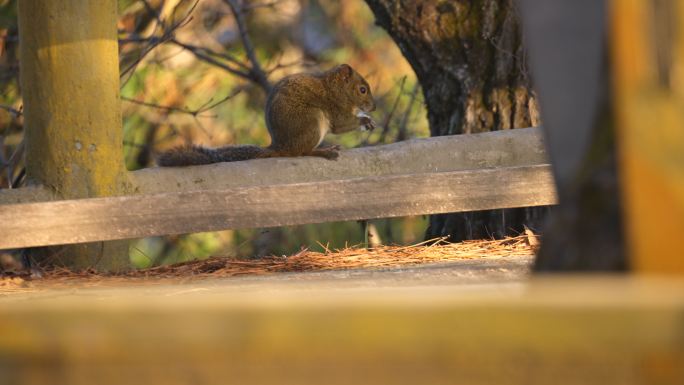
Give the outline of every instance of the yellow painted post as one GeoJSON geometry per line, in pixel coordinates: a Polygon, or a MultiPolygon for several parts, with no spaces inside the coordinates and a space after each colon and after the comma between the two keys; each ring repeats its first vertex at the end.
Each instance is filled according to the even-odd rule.
{"type": "Polygon", "coordinates": [[[633,270],[640,273],[669,273],[684,274],[684,31],[684,1],[613,0],[611,8],[612,26],[612,55],[618,124],[619,156],[628,243],[633,270]]]}
{"type": "MultiPolygon", "coordinates": [[[[126,183],[126,172],[123,161],[117,34],[117,0],[62,0],[58,1],[20,0],[18,4],[20,47],[21,81],[24,100],[27,157],[26,162],[27,176],[31,182],[45,185],[62,198],[79,198],[123,194],[126,183]]],[[[120,268],[128,265],[127,245],[120,243],[90,244],[70,246],[52,255],[71,267],[88,267],[96,265],[104,269],[120,268]]]]}

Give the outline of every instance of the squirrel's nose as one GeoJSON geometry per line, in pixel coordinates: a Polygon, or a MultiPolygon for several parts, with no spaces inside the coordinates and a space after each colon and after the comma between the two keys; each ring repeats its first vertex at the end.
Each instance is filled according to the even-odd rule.
{"type": "Polygon", "coordinates": [[[375,111],[376,107],[376,105],[374,101],[371,101],[370,108],[369,107],[368,112],[370,112],[375,111]]]}

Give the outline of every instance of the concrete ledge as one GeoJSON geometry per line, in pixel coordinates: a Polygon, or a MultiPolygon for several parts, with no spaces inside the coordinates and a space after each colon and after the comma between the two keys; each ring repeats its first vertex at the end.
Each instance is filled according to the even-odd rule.
{"type": "MultiPolygon", "coordinates": [[[[501,167],[510,167],[548,163],[540,127],[529,128],[468,135],[459,135],[417,139],[381,146],[342,150],[339,160],[333,161],[309,157],[265,159],[180,168],[149,168],[127,173],[132,193],[161,193],[311,182],[372,176],[454,171],[501,167]]],[[[58,199],[49,189],[40,186],[0,191],[0,204],[43,202],[58,199]]]]}
{"type": "Polygon", "coordinates": [[[441,172],[541,164],[548,163],[540,128],[527,128],[469,135],[459,135],[417,139],[381,146],[343,150],[338,160],[334,161],[310,157],[265,159],[180,168],[149,168],[130,173],[132,182],[139,193],[157,193],[271,185],[310,182],[363,177],[405,174],[417,174],[425,172],[441,172]]]}
{"type": "Polygon", "coordinates": [[[334,221],[366,219],[555,204],[557,200],[553,177],[546,159],[539,129],[530,128],[480,134],[418,139],[389,145],[344,151],[337,161],[308,157],[265,159],[182,168],[155,168],[129,173],[129,181],[138,194],[110,197],[44,202],[49,196],[44,188],[21,189],[0,194],[0,203],[20,200],[19,204],[0,204],[0,248],[15,248],[89,242],[249,227],[265,227],[334,221]]]}
{"type": "MultiPolygon", "coordinates": [[[[310,157],[265,159],[179,168],[148,168],[128,173],[132,192],[146,194],[271,185],[277,184],[300,183],[381,175],[414,174],[424,172],[440,172],[499,167],[511,167],[549,163],[539,127],[519,129],[468,135],[458,135],[408,140],[403,142],[374,147],[357,148],[342,151],[338,160],[334,161],[310,157]]],[[[48,188],[38,186],[8,190],[0,190],[0,204],[43,202],[58,199],[48,188]]]]}
{"type": "Polygon", "coordinates": [[[176,234],[237,228],[264,227],[403,216],[554,204],[557,200],[549,164],[460,171],[389,175],[300,183],[175,192],[9,205],[0,205],[0,248],[15,248],[133,238],[155,235],[176,234]]]}

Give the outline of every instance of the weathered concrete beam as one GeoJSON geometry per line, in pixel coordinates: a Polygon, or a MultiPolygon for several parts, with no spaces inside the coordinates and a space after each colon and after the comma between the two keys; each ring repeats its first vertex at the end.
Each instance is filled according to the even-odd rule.
{"type": "Polygon", "coordinates": [[[479,134],[448,136],[409,140],[404,142],[380,146],[343,150],[338,160],[334,161],[310,157],[266,159],[181,168],[153,168],[132,172],[130,178],[139,193],[158,193],[178,191],[187,191],[297,183],[364,177],[456,171],[543,164],[548,163],[540,128],[527,128],[479,134]]]}
{"type": "Polygon", "coordinates": [[[508,132],[414,140],[391,145],[345,151],[337,162],[308,157],[258,160],[174,169],[150,169],[132,173],[131,180],[136,180],[138,195],[90,199],[0,205],[0,249],[76,243],[237,228],[262,227],[439,213],[554,204],[557,200],[553,178],[546,163],[539,133],[535,128],[508,132]]]}
{"type": "Polygon", "coordinates": [[[555,187],[549,164],[474,170],[366,177],[351,179],[164,193],[0,206],[0,249],[86,242],[242,228],[267,227],[348,220],[352,220],[543,205],[556,203],[555,187]]]}
{"type": "MultiPolygon", "coordinates": [[[[544,164],[548,163],[540,128],[526,128],[469,135],[446,136],[411,140],[387,145],[343,150],[338,160],[334,161],[310,157],[261,159],[257,160],[180,168],[150,168],[128,173],[135,193],[161,193],[298,183],[388,175],[417,174],[425,172],[443,172],[544,164]]],[[[34,186],[30,189],[0,190],[0,204],[42,202],[56,197],[46,189],[34,186]]]]}

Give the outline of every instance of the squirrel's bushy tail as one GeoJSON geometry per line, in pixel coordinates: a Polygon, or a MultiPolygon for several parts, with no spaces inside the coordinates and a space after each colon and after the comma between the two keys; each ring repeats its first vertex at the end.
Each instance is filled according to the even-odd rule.
{"type": "Polygon", "coordinates": [[[164,167],[176,167],[183,166],[200,165],[224,162],[240,161],[258,158],[264,156],[268,151],[268,149],[252,145],[240,145],[238,146],[230,146],[218,148],[207,148],[199,146],[187,146],[175,148],[160,154],[157,158],[157,165],[164,167]]]}

